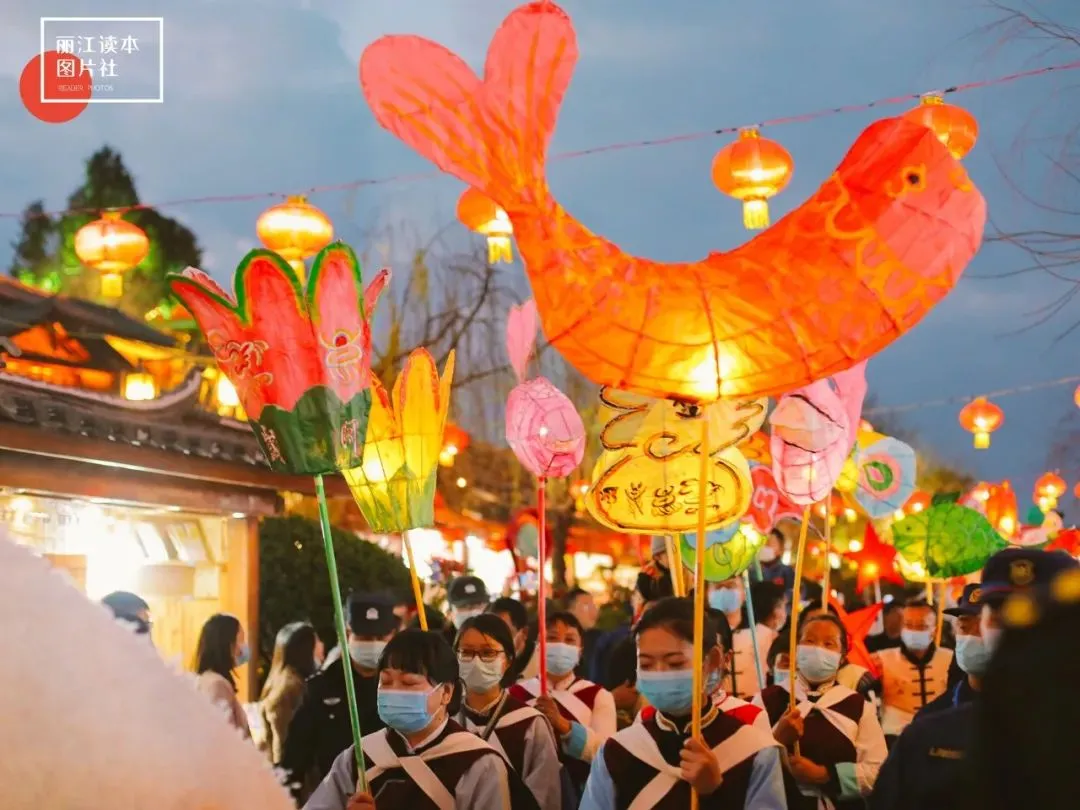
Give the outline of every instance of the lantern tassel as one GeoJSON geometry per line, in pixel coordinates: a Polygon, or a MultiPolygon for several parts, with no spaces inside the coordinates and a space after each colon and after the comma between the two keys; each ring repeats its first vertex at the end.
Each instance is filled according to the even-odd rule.
{"type": "Polygon", "coordinates": [[[123,276],[118,273],[104,273],[101,280],[101,293],[104,298],[111,299],[118,299],[122,297],[123,293],[123,276]]]}
{"type": "Polygon", "coordinates": [[[990,446],[990,433],[986,431],[976,431],[974,434],[974,449],[988,449],[990,446]]]}
{"type": "Polygon", "coordinates": [[[743,202],[743,215],[744,227],[748,230],[762,230],[766,228],[770,225],[770,219],[768,203],[765,199],[750,199],[743,202]]]}
{"type": "Polygon", "coordinates": [[[360,724],[353,671],[349,663],[348,638],[332,536],[330,520],[322,475],[315,475],[315,481],[320,520],[331,590],[338,642],[346,664],[343,669],[348,707],[353,739],[358,778],[358,788],[360,792],[368,792],[367,779],[361,741],[363,736],[360,724]]]}
{"type": "Polygon", "coordinates": [[[509,264],[513,262],[513,256],[510,237],[500,234],[487,236],[488,252],[488,264],[504,263],[509,264]]]}

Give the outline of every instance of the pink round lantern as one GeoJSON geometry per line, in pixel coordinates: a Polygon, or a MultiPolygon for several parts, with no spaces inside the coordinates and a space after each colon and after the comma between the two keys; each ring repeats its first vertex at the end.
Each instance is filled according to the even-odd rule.
{"type": "Polygon", "coordinates": [[[581,462],[585,451],[586,437],[584,425],[572,402],[546,378],[538,377],[519,384],[510,392],[506,409],[506,438],[511,448],[523,466],[535,475],[542,478],[560,478],[568,476],[581,462]]]}

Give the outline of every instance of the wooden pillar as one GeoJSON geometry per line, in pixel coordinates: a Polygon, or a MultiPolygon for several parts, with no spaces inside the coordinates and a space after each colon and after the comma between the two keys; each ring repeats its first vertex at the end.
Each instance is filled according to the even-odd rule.
{"type": "Polygon", "coordinates": [[[259,594],[258,517],[250,516],[244,519],[227,519],[225,543],[227,551],[227,558],[222,599],[222,609],[236,616],[243,626],[252,655],[248,665],[237,671],[237,689],[241,701],[248,702],[257,699],[257,652],[259,648],[258,629],[259,625],[258,606],[259,594]]]}

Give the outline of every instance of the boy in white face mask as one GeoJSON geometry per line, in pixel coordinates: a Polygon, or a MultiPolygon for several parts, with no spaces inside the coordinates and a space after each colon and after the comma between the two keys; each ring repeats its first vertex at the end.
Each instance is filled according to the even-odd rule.
{"type": "Polygon", "coordinates": [[[489,613],[465,620],[459,630],[454,644],[465,694],[457,720],[466,730],[475,733],[505,755],[513,768],[529,788],[541,810],[557,810],[561,807],[560,764],[551,727],[540,712],[510,695],[505,686],[513,674],[516,654],[514,640],[506,623],[496,615],[489,613]]]}
{"type": "Polygon", "coordinates": [[[882,726],[890,745],[922,708],[945,692],[948,686],[948,674],[953,656],[952,650],[938,649],[934,643],[935,611],[925,600],[917,599],[908,602],[904,608],[904,624],[901,634],[901,647],[880,650],[872,656],[881,674],[882,726]]]}

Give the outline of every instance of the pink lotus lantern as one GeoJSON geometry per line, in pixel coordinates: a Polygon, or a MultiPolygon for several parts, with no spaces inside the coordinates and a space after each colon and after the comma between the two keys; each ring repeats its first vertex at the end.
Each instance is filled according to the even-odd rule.
{"type": "MultiPolygon", "coordinates": [[[[533,351],[538,327],[538,318],[535,302],[530,300],[518,307],[512,307],[508,315],[507,330],[507,347],[510,361],[519,382],[509,395],[506,410],[506,438],[515,455],[525,468],[537,477],[537,511],[539,519],[539,538],[546,538],[546,482],[549,477],[565,477],[574,471],[582,461],[586,442],[585,428],[573,403],[546,378],[541,377],[525,380],[529,358],[533,351]]],[[[538,623],[541,628],[546,627],[546,551],[544,542],[538,542],[538,623]]],[[[539,657],[541,662],[546,660],[546,635],[541,631],[539,638],[539,657]]],[[[547,694],[546,666],[540,665],[540,693],[547,694]]]]}

